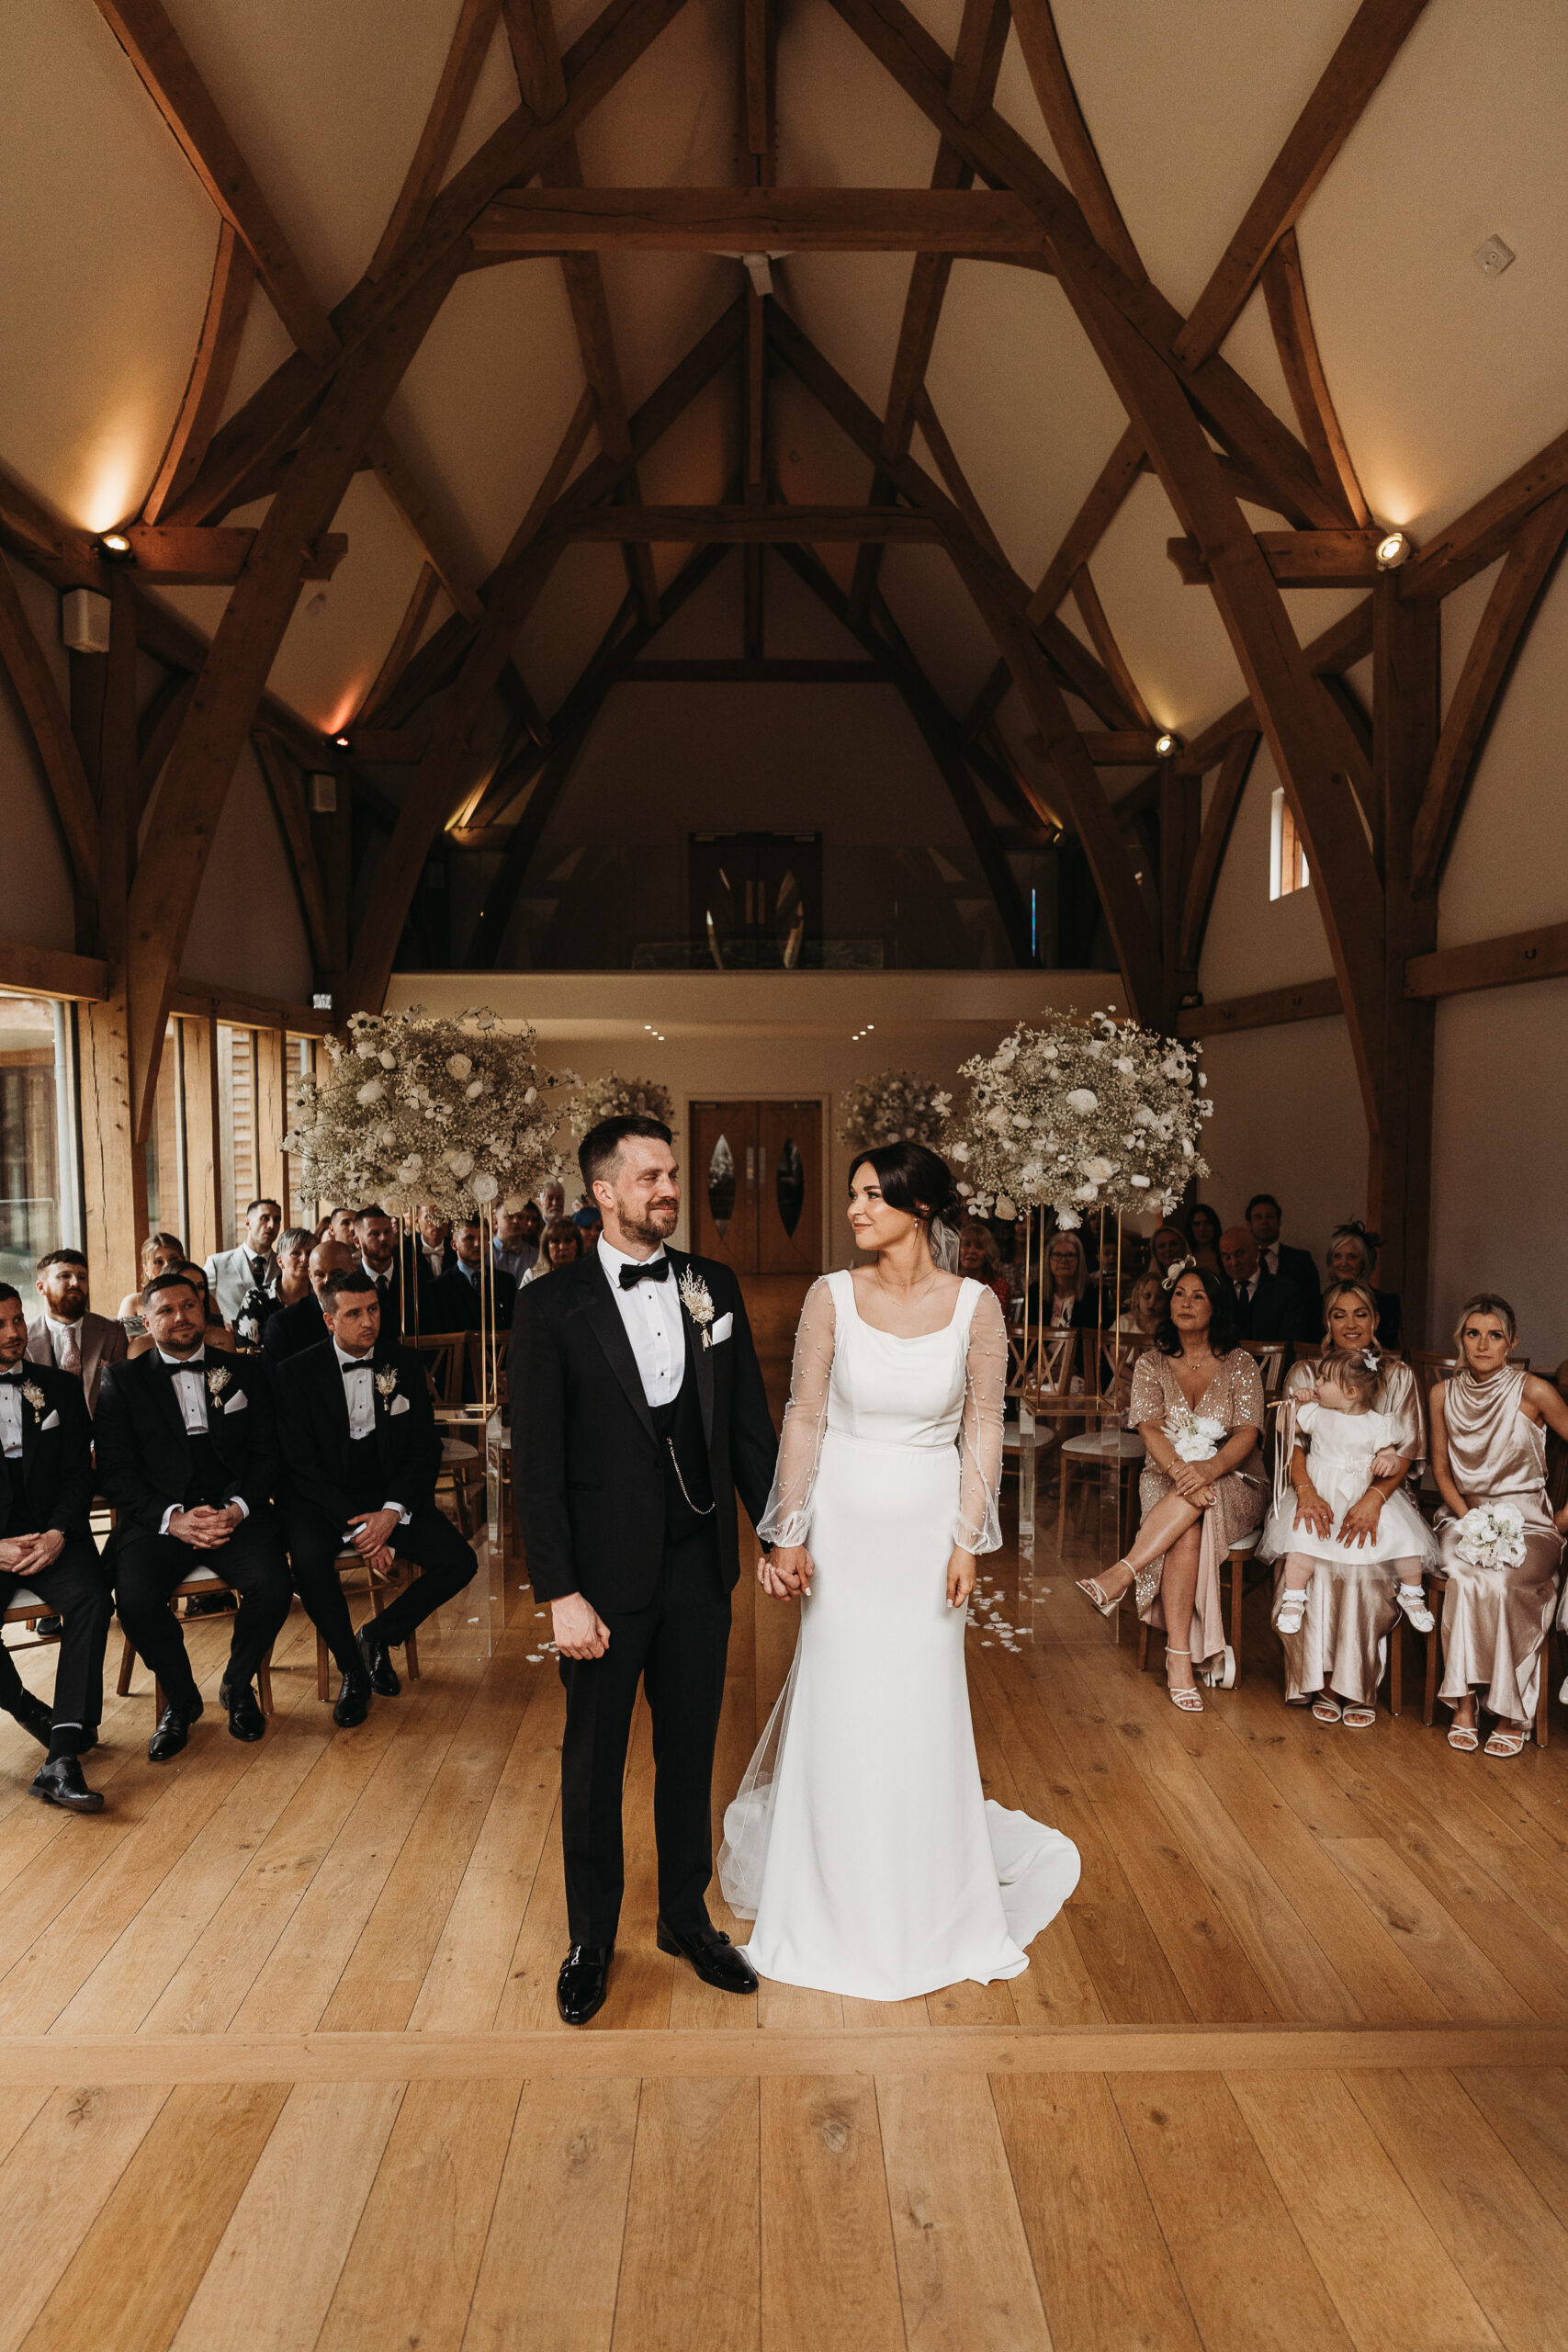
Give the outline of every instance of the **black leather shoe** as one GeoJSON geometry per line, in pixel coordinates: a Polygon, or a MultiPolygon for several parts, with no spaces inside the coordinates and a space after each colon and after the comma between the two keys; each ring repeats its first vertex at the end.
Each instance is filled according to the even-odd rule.
{"type": "Polygon", "coordinates": [[[355,1727],[367,1721],[372,1688],[368,1675],[361,1670],[344,1674],[338,1698],[333,1711],[333,1724],[341,1727],[355,1727]]]}
{"type": "Polygon", "coordinates": [[[64,1618],[58,1613],[41,1615],[34,1622],[33,1630],[36,1636],[42,1639],[55,1639],[62,1636],[64,1628],[64,1618]]]}
{"type": "Polygon", "coordinates": [[[159,1763],[172,1759],[187,1746],[189,1726],[204,1710],[198,1697],[193,1708],[188,1710],[171,1704],[166,1706],[149,1744],[148,1752],[149,1760],[159,1763]]]}
{"type": "Polygon", "coordinates": [[[363,1656],[372,1690],[378,1695],[389,1697],[400,1695],[400,1680],[391,1663],[387,1644],[379,1638],[367,1627],[361,1630],[357,1636],[358,1645],[363,1656]]]}
{"type": "Polygon", "coordinates": [[[739,1995],[756,1994],[760,1983],[755,1972],[726,1934],[708,1925],[694,1934],[683,1934],[672,1929],[660,1918],[656,1927],[657,1948],[669,1954],[685,1958],[704,1982],[723,1991],[739,1995]]]}
{"type": "Polygon", "coordinates": [[[47,1748],[51,1743],[53,1726],[52,1712],[30,1692],[23,1692],[6,1710],[26,1731],[47,1748]]]}
{"type": "Polygon", "coordinates": [[[186,1600],[185,1612],[187,1619],[218,1616],[236,1611],[238,1604],[235,1595],[226,1589],[211,1592],[191,1595],[186,1600]]]}
{"type": "Polygon", "coordinates": [[[604,2007],[615,1946],[591,1947],[576,1944],[570,1947],[558,1977],[557,2007],[563,2022],[575,2028],[584,2025],[604,2007]]]}
{"type": "Polygon", "coordinates": [[[238,1739],[252,1743],[261,1740],[265,1736],[265,1719],[250,1683],[231,1683],[226,1679],[220,1689],[220,1702],[228,1711],[230,1734],[238,1739]]]}
{"type": "Polygon", "coordinates": [[[105,1800],[101,1792],[94,1792],[85,1785],[77,1758],[70,1757],[45,1762],[29,1786],[29,1793],[46,1803],[80,1813],[98,1812],[104,1809],[105,1800]]]}
{"type": "Polygon", "coordinates": [[[99,1745],[100,1735],[97,1725],[85,1727],[78,1747],[78,1756],[90,1752],[99,1745]]]}

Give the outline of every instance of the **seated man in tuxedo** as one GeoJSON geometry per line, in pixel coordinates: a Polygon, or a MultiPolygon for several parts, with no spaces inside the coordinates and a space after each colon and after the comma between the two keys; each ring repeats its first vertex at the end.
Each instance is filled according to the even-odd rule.
{"type": "Polygon", "coordinates": [[[87,1258],[74,1249],[58,1249],[44,1254],[36,1263],[38,1306],[27,1313],[27,1354],[28,1361],[69,1372],[80,1381],[89,1414],[96,1408],[104,1366],[125,1358],[129,1342],[121,1323],[90,1311],[87,1258]]]}
{"type": "Polygon", "coordinates": [[[288,1360],[277,1377],[281,1437],[288,1475],[288,1537],[297,1589],[344,1674],[335,1721],[363,1721],[368,1688],[389,1697],[401,1688],[388,1652],[474,1577],[477,1555],[434,1501],[442,1453],[427,1379],[419,1356],[383,1329],[375,1282],[359,1267],[331,1275],[321,1299],[330,1342],[288,1360]],[[369,1618],[355,1641],[335,1560],[350,1545],[378,1571],[389,1569],[394,1555],[417,1564],[421,1573],[384,1611],[369,1618]]]}
{"type": "Polygon", "coordinates": [[[101,1713],[103,1665],[112,1608],[111,1590],[90,1533],[89,1516],[94,1489],[92,1425],[80,1380],[54,1366],[26,1363],[28,1329],[20,1295],[12,1285],[0,1283],[0,1614],[21,1587],[35,1592],[64,1621],[57,1658],[53,1713],[24,1688],[10,1652],[0,1645],[0,1705],[49,1749],[29,1792],[45,1802],[79,1812],[102,1810],[103,1796],[87,1789],[78,1758],[96,1743],[101,1713]]]}
{"type": "Polygon", "coordinates": [[[1257,1242],[1262,1272],[1278,1276],[1293,1284],[1300,1295],[1307,1325],[1303,1336],[1315,1336],[1320,1328],[1323,1279],[1315,1260],[1309,1251],[1282,1244],[1280,1239],[1281,1212],[1278,1200],[1269,1193],[1256,1193],[1247,1205],[1246,1221],[1257,1242]]]}
{"type": "Polygon", "coordinates": [[[517,1285],[536,1261],[542,1243],[543,1216],[536,1202],[529,1199],[515,1210],[502,1208],[496,1213],[492,1254],[495,1269],[508,1275],[517,1285]]]}
{"type": "MultiPolygon", "coordinates": [[[[481,1328],[481,1281],[483,1273],[483,1238],[478,1218],[458,1223],[454,1228],[455,1267],[431,1287],[431,1331],[479,1331],[481,1328]]],[[[517,1287],[513,1278],[497,1268],[491,1274],[494,1319],[499,1329],[511,1330],[517,1287]]]]}
{"type": "Polygon", "coordinates": [[[201,1301],[190,1280],[173,1273],[154,1280],[143,1292],[143,1314],[155,1346],[141,1357],[109,1367],[95,1426],[98,1482],[118,1514],[112,1555],[117,1607],[125,1633],[164,1691],[165,1706],[147,1751],[152,1762],[167,1761],[183,1750],[203,1705],[170,1598],[177,1585],[201,1566],[210,1566],[240,1593],[228,1665],[219,1695],[236,1739],[260,1740],[265,1723],[251,1683],[287,1618],[292,1597],[281,1536],[272,1508],[279,1469],[268,1374],[256,1359],[206,1351],[201,1301]]]}
{"type": "Polygon", "coordinates": [[[1247,1225],[1229,1228],[1220,1236],[1219,1253],[1224,1273],[1235,1290],[1236,1336],[1243,1340],[1292,1341],[1313,1337],[1313,1319],[1308,1316],[1301,1290],[1285,1276],[1269,1273],[1261,1265],[1257,1239],[1247,1225]]]}
{"type": "Polygon", "coordinates": [[[322,1238],[331,1238],[342,1243],[356,1254],[355,1221],[357,1213],[354,1207],[346,1205],[336,1209],[331,1215],[322,1238]]]}
{"type": "Polygon", "coordinates": [[[408,1295],[411,1278],[416,1274],[420,1329],[433,1330],[441,1328],[431,1320],[429,1308],[432,1286],[457,1262],[452,1244],[450,1221],[429,1204],[418,1208],[413,1235],[405,1237],[402,1248],[402,1295],[408,1295]]]}
{"type": "Polygon", "coordinates": [[[269,1317],[263,1336],[263,1350],[273,1368],[295,1354],[325,1342],[328,1329],[319,1303],[329,1275],[356,1264],[354,1250],[325,1238],[311,1249],[307,1263],[311,1294],[269,1317]]]}
{"type": "Polygon", "coordinates": [[[370,1277],[378,1294],[381,1323],[390,1338],[399,1335],[403,1324],[402,1288],[395,1245],[396,1231],[393,1220],[380,1204],[366,1204],[356,1212],[355,1222],[355,1243],[364,1272],[370,1277]]]}
{"type": "Polygon", "coordinates": [[[283,1221],[280,1204],[269,1199],[257,1199],[247,1205],[244,1241],[239,1248],[209,1255],[204,1266],[213,1303],[223,1320],[232,1326],[251,1291],[276,1294],[281,1272],[274,1246],[283,1221]]]}

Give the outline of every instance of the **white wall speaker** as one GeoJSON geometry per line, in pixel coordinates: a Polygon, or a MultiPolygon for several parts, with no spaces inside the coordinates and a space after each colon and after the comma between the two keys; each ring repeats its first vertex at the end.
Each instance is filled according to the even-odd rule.
{"type": "Polygon", "coordinates": [[[78,652],[106,654],[109,650],[111,610],[108,597],[85,588],[64,593],[62,601],[62,640],[68,649],[78,652]]]}

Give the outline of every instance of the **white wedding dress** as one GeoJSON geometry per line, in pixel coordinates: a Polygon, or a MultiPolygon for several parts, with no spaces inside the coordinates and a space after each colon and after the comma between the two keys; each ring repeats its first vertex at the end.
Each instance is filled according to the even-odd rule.
{"type": "Polygon", "coordinates": [[[755,1922],[747,1956],[764,1978],[891,2002],[958,1982],[1011,1977],[1028,1968],[1027,1946],[1073,1893],[1081,1865],[1067,1838],[984,1799],[969,1709],[964,1647],[966,1612],[946,1606],[946,1567],[954,1544],[977,1553],[996,1548],[1008,1342],[998,1305],[987,1286],[964,1279],[947,1328],[904,1340],[861,1321],[848,1271],[818,1280],[803,1306],[775,1483],[760,1532],[771,1541],[808,1544],[816,1567],[787,1682],[726,1820],[718,1876],[730,1908],[755,1922]]]}

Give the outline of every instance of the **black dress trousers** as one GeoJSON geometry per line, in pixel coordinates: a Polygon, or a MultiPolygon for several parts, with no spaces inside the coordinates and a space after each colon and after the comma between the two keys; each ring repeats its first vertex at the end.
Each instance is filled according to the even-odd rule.
{"type": "MultiPolygon", "coordinates": [[[[58,1720],[95,1729],[101,1721],[104,1659],[113,1608],[112,1590],[94,1544],[89,1537],[67,1535],[60,1554],[50,1567],[22,1577],[0,1570],[0,1616],[10,1607],[16,1591],[26,1587],[65,1621],[56,1663],[53,1712],[58,1720]]],[[[0,1705],[8,1709],[23,1695],[23,1686],[9,1651],[0,1646],[0,1705]]]]}
{"type": "Polygon", "coordinates": [[[623,1787],[629,1735],[639,1679],[645,1685],[651,1718],[656,1775],[654,1803],[660,1917],[675,1930],[694,1933],[708,1925],[705,1896],[712,1877],[711,1780],[723,1698],[731,1611],[710,1521],[682,1540],[666,1540],[657,1591],[651,1604],[637,1611],[599,1612],[611,1632],[608,1648],[600,1659],[560,1661],[568,1705],[562,1751],[562,1843],[570,1940],[591,1947],[609,1945],[616,1936],[624,1888],[623,1787]]]}
{"type": "Polygon", "coordinates": [[[241,1597],[231,1636],[228,1679],[249,1683],[287,1620],[293,1594],[281,1537],[270,1509],[253,1511],[220,1547],[207,1551],[174,1538],[134,1530],[118,1536],[114,1555],[115,1597],[120,1621],[139,1656],[156,1677],[169,1703],[188,1710],[198,1697],[181,1627],[168,1603],[179,1583],[201,1567],[211,1567],[241,1597]]]}
{"type": "MultiPolygon", "coordinates": [[[[395,1529],[389,1544],[395,1555],[416,1565],[421,1573],[380,1614],[367,1622],[378,1638],[389,1645],[404,1643],[426,1618],[471,1582],[479,1566],[474,1550],[432,1500],[415,1507],[407,1526],[395,1529]]],[[[344,1530],[307,1505],[299,1504],[288,1512],[288,1537],[295,1585],[305,1608],[344,1671],[361,1671],[362,1661],[355,1646],[348,1604],[335,1563],[345,1547],[344,1530]]],[[[378,1510],[386,1497],[355,1503],[355,1513],[378,1510]]]]}

